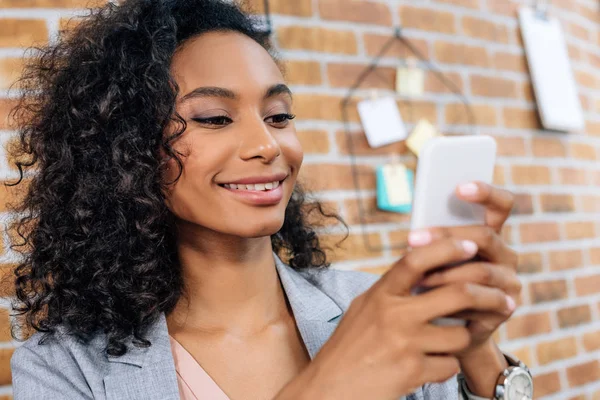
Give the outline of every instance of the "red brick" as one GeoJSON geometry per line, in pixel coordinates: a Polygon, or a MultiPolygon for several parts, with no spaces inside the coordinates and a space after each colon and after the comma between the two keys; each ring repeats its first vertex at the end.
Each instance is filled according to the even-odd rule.
{"type": "Polygon", "coordinates": [[[2,348],[0,351],[0,385],[7,385],[11,384],[12,378],[10,364],[10,360],[14,352],[14,348],[2,348]]]}
{"type": "Polygon", "coordinates": [[[496,165],[494,169],[493,184],[496,185],[501,186],[505,185],[505,170],[503,166],[497,165],[496,165]]]}
{"type": "Polygon", "coordinates": [[[509,35],[507,26],[483,19],[468,16],[462,17],[462,29],[464,34],[469,37],[480,39],[497,43],[509,43],[509,35]]]}
{"type": "Polygon", "coordinates": [[[582,305],[580,306],[568,307],[557,311],[558,320],[560,328],[565,328],[579,325],[589,323],[591,320],[591,311],[589,305],[582,305]]]}
{"type": "Polygon", "coordinates": [[[533,138],[532,143],[532,148],[534,156],[539,157],[547,157],[551,158],[558,157],[566,157],[566,148],[562,141],[557,139],[545,138],[533,138]]]}
{"type": "Polygon", "coordinates": [[[493,57],[495,69],[502,70],[524,73],[524,74],[528,72],[528,67],[526,59],[524,54],[516,54],[505,52],[496,52],[493,57]]]}
{"type": "Polygon", "coordinates": [[[319,85],[322,83],[321,68],[319,63],[315,61],[288,61],[285,65],[285,76],[288,83],[296,85],[319,85]]]}
{"type": "MultiPolygon", "coordinates": [[[[363,235],[357,234],[355,235],[351,235],[344,239],[344,235],[325,235],[321,236],[321,241],[323,248],[327,249],[328,259],[333,262],[381,257],[381,251],[374,251],[366,247],[363,235]]],[[[381,247],[381,239],[379,234],[369,234],[368,238],[370,245],[378,248],[381,247]]]]}
{"type": "Polygon", "coordinates": [[[591,36],[591,33],[584,27],[578,24],[574,23],[571,23],[567,25],[567,29],[568,31],[571,35],[583,40],[589,40],[591,36]]]}
{"type": "Polygon", "coordinates": [[[592,332],[587,332],[583,335],[582,342],[585,349],[585,350],[589,352],[599,350],[600,348],[600,331],[596,331],[592,332]]]}
{"type": "Polygon", "coordinates": [[[350,154],[348,139],[352,140],[353,153],[357,155],[377,155],[400,154],[406,153],[407,149],[406,145],[404,141],[394,143],[376,148],[371,148],[368,143],[365,135],[363,131],[354,131],[352,132],[340,131],[336,133],[336,141],[339,154],[350,154]]]}
{"type": "Polygon", "coordinates": [[[560,183],[566,185],[587,185],[589,180],[587,174],[585,170],[581,170],[574,168],[560,168],[558,169],[560,179],[560,183]]]}
{"type": "Polygon", "coordinates": [[[388,233],[389,239],[390,246],[394,246],[394,249],[392,251],[392,256],[397,257],[403,257],[406,253],[408,245],[408,239],[409,229],[401,229],[399,230],[392,231],[388,233]]]}
{"type": "Polygon", "coordinates": [[[344,202],[346,211],[345,220],[348,224],[353,225],[360,223],[359,205],[359,201],[362,201],[363,213],[363,217],[365,218],[365,222],[369,224],[379,223],[402,222],[406,223],[410,221],[410,215],[382,211],[377,208],[376,197],[364,197],[360,200],[356,199],[348,200],[344,202]]]}
{"type": "Polygon", "coordinates": [[[581,209],[585,212],[593,213],[598,212],[600,212],[600,196],[586,195],[580,196],[581,200],[581,209]]]}
{"type": "Polygon", "coordinates": [[[519,4],[508,1],[486,0],[487,10],[495,14],[500,14],[512,17],[516,17],[519,4]]]}
{"type": "Polygon", "coordinates": [[[355,34],[351,31],[347,31],[313,27],[289,26],[278,27],[277,34],[279,43],[282,48],[287,49],[306,50],[330,53],[347,54],[357,54],[357,44],[355,34]]]}
{"type": "Polygon", "coordinates": [[[410,123],[417,123],[421,119],[425,119],[435,125],[438,123],[437,110],[437,103],[433,102],[409,100],[398,100],[397,103],[401,114],[404,121],[410,123]]]}
{"type": "Polygon", "coordinates": [[[568,44],[567,47],[569,57],[574,60],[579,61],[583,61],[584,59],[584,54],[582,50],[577,46],[573,44],[568,44]]]}
{"type": "Polygon", "coordinates": [[[550,270],[555,271],[579,268],[583,266],[583,254],[581,250],[556,250],[549,253],[550,270]]]}
{"type": "Polygon", "coordinates": [[[456,24],[454,14],[452,13],[429,8],[420,8],[409,6],[402,6],[400,9],[400,17],[402,26],[406,28],[411,28],[435,32],[438,33],[447,33],[451,34],[456,33],[456,24]]]}
{"type": "Polygon", "coordinates": [[[541,127],[538,117],[535,110],[531,110],[516,108],[508,107],[503,109],[504,124],[507,128],[522,129],[540,129],[541,127]]]}
{"type": "Polygon", "coordinates": [[[585,144],[579,143],[570,143],[570,156],[574,158],[586,160],[596,160],[597,158],[596,148],[592,145],[585,144]]]}
{"type": "Polygon", "coordinates": [[[513,339],[547,333],[551,332],[550,314],[547,311],[542,313],[514,316],[506,322],[506,326],[508,339],[513,339]]]}
{"type": "Polygon", "coordinates": [[[583,87],[589,89],[593,89],[597,87],[597,82],[595,77],[593,74],[583,71],[575,71],[575,78],[578,84],[583,87]]]}
{"type": "MultiPolygon", "coordinates": [[[[269,9],[271,13],[304,17],[309,17],[313,15],[312,0],[296,0],[292,1],[286,0],[269,0],[269,9]]],[[[264,0],[250,0],[249,5],[252,11],[260,14],[264,14],[264,0]]]]}
{"type": "Polygon", "coordinates": [[[448,4],[463,7],[465,8],[478,9],[480,8],[479,0],[434,0],[434,2],[448,4]]]}
{"type": "MultiPolygon", "coordinates": [[[[587,121],[586,126],[586,133],[589,135],[596,136],[600,136],[600,122],[587,121]]],[[[598,100],[597,103],[598,111],[596,112],[600,113],[600,100],[598,100]]]]}
{"type": "Polygon", "coordinates": [[[23,58],[6,58],[4,59],[0,59],[0,89],[7,89],[13,85],[16,82],[23,70],[24,62],[23,58]]]}
{"type": "Polygon", "coordinates": [[[493,136],[497,144],[497,154],[500,156],[526,156],[525,140],[520,137],[515,137],[493,136]]]}
{"type": "Polygon", "coordinates": [[[13,108],[17,105],[17,101],[10,99],[0,99],[0,129],[10,129],[14,128],[14,121],[11,117],[9,120],[9,114],[13,108]]]}
{"type": "Polygon", "coordinates": [[[512,172],[511,174],[513,182],[518,185],[546,185],[551,183],[551,178],[550,169],[545,166],[519,165],[513,165],[511,170],[512,172]]]}
{"type": "Polygon", "coordinates": [[[553,362],[566,359],[571,358],[577,355],[577,345],[575,337],[568,337],[557,340],[544,342],[537,345],[537,354],[540,365],[544,365],[553,362]]]}
{"type": "Polygon", "coordinates": [[[521,242],[525,244],[530,243],[535,243],[556,241],[560,240],[559,228],[557,223],[553,222],[533,222],[531,223],[523,223],[520,227],[520,232],[521,242]]]}
{"type": "Polygon", "coordinates": [[[329,152],[330,148],[329,140],[328,135],[326,131],[318,130],[313,130],[309,131],[299,131],[297,134],[303,149],[306,154],[316,153],[321,154],[325,154],[329,152]]]}
{"type": "Polygon", "coordinates": [[[308,223],[312,226],[319,227],[327,227],[337,225],[339,225],[339,222],[335,216],[342,216],[337,202],[332,202],[320,201],[319,203],[323,212],[320,212],[318,206],[315,202],[308,202],[304,204],[303,211],[308,223]]]}
{"type": "Polygon", "coordinates": [[[10,312],[5,309],[0,309],[0,342],[8,342],[12,340],[10,322],[10,312]]]}
{"type": "Polygon", "coordinates": [[[434,44],[435,57],[440,63],[468,65],[482,67],[486,68],[491,66],[491,60],[487,49],[482,46],[473,46],[437,40],[434,44]]]}
{"type": "Polygon", "coordinates": [[[2,28],[0,31],[0,47],[28,47],[34,45],[43,45],[47,43],[48,39],[48,29],[44,20],[24,19],[14,19],[4,18],[0,20],[0,25],[2,28]]]}
{"type": "Polygon", "coordinates": [[[599,361],[595,360],[567,368],[567,377],[570,387],[575,387],[580,386],[600,380],[600,365],[599,361]]]}
{"type": "MultiPolygon", "coordinates": [[[[452,93],[451,88],[441,81],[436,74],[430,71],[426,71],[425,76],[425,84],[424,84],[426,92],[441,93],[452,93]]],[[[446,79],[450,81],[454,86],[461,91],[463,90],[464,86],[462,77],[457,73],[445,73],[444,75],[446,79]]]]}
{"type": "Polygon", "coordinates": [[[555,213],[562,212],[572,212],[575,210],[574,199],[572,195],[560,194],[542,194],[540,197],[541,206],[543,212],[555,213]]]}
{"type": "Polygon", "coordinates": [[[533,86],[530,82],[521,82],[519,91],[520,93],[520,98],[525,100],[528,102],[532,102],[535,100],[535,96],[533,86]]]}
{"type": "MultiPolygon", "coordinates": [[[[321,120],[333,120],[342,121],[341,106],[342,98],[328,95],[304,94],[305,93],[300,94],[296,93],[294,97],[295,110],[299,119],[304,120],[310,119],[321,120]]],[[[348,105],[348,117],[350,121],[358,122],[359,120],[355,105],[348,105]]]]}
{"type": "Polygon", "coordinates": [[[519,93],[517,83],[512,80],[501,78],[482,76],[476,75],[472,75],[470,80],[471,90],[472,94],[477,96],[507,98],[519,98],[519,93]]]}
{"type": "MultiPolygon", "coordinates": [[[[332,63],[327,65],[327,73],[330,85],[333,87],[342,87],[349,88],[353,86],[362,72],[367,68],[368,65],[340,63],[332,63]]],[[[363,88],[374,88],[394,90],[396,79],[396,69],[388,67],[378,67],[366,76],[360,87],[363,88]]]]}
{"type": "Polygon", "coordinates": [[[594,275],[590,276],[579,277],[575,279],[575,285],[577,296],[585,296],[600,293],[600,275],[594,275]]]}
{"type": "Polygon", "coordinates": [[[592,265],[600,265],[600,248],[590,248],[589,251],[590,257],[590,261],[592,265]]]}
{"type": "Polygon", "coordinates": [[[512,212],[513,215],[522,215],[533,214],[534,210],[533,209],[533,200],[531,195],[527,194],[517,193],[519,194],[515,194],[515,203],[512,212]]]}
{"type": "Polygon", "coordinates": [[[532,253],[518,253],[518,272],[522,274],[525,273],[534,273],[541,272],[543,268],[542,263],[542,255],[538,252],[532,253]]]}
{"type": "MultiPolygon", "coordinates": [[[[326,164],[309,164],[303,166],[300,172],[301,181],[306,182],[306,186],[314,191],[321,190],[349,190],[354,189],[353,177],[350,165],[326,164]]],[[[372,166],[358,166],[358,173],[360,188],[362,190],[375,190],[375,174],[372,166]]]]}
{"type": "MultiPolygon", "coordinates": [[[[372,56],[378,54],[382,48],[392,37],[384,35],[369,33],[364,33],[364,39],[365,49],[368,55],[372,56]]],[[[397,40],[394,40],[385,54],[386,57],[393,57],[402,59],[414,56],[406,46],[401,42],[397,40]]],[[[420,53],[425,57],[429,57],[429,46],[426,40],[414,38],[410,38],[411,43],[416,49],[420,53]]]]}
{"type": "Polygon", "coordinates": [[[580,239],[591,238],[595,238],[595,222],[569,222],[565,223],[566,237],[571,240],[580,239]]]}
{"type": "Polygon", "coordinates": [[[534,377],[534,384],[536,398],[538,396],[544,396],[559,392],[561,389],[560,378],[558,372],[553,371],[548,373],[542,374],[536,374],[534,377]]]}
{"type": "MultiPolygon", "coordinates": [[[[471,109],[475,118],[475,125],[484,126],[494,126],[498,125],[497,111],[493,106],[482,104],[472,104],[471,109]]],[[[445,107],[445,120],[447,124],[454,125],[462,125],[469,124],[467,109],[463,104],[455,104],[447,104],[445,107]]]]}
{"type": "Polygon", "coordinates": [[[340,20],[353,22],[383,25],[390,26],[392,23],[392,18],[390,10],[386,4],[356,0],[351,1],[343,0],[319,0],[319,11],[321,19],[332,20],[340,20]]]}
{"type": "Polygon", "coordinates": [[[534,304],[565,299],[568,297],[566,280],[562,279],[560,280],[534,282],[530,284],[530,290],[531,300],[534,304]]]}

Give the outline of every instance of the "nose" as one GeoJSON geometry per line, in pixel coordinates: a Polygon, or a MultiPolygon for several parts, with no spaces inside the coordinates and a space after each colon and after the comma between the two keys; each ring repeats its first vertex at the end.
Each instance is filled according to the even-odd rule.
{"type": "Polygon", "coordinates": [[[259,159],[266,164],[272,163],[281,153],[281,149],[279,144],[266,123],[260,118],[253,119],[253,122],[240,126],[242,130],[240,146],[240,157],[244,160],[259,159]]]}

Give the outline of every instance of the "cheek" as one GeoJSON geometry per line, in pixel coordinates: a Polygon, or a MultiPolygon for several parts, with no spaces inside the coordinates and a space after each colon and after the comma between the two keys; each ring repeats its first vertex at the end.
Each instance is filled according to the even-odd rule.
{"type": "Polygon", "coordinates": [[[282,153],[289,164],[294,169],[294,173],[297,174],[300,167],[301,167],[303,160],[303,149],[299,140],[295,132],[291,132],[285,135],[280,138],[279,143],[282,153]]]}

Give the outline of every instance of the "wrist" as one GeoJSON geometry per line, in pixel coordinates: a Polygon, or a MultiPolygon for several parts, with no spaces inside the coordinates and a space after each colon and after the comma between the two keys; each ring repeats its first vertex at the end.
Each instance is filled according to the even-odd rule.
{"type": "Polygon", "coordinates": [[[509,366],[503,354],[498,348],[492,339],[490,339],[484,343],[462,354],[458,357],[463,375],[470,391],[475,395],[488,398],[493,398],[496,384],[501,373],[509,366]]]}

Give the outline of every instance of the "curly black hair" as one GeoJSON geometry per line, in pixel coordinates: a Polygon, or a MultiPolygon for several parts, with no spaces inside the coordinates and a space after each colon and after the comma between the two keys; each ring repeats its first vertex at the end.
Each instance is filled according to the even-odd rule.
{"type": "MultiPolygon", "coordinates": [[[[137,347],[151,346],[144,334],[161,313],[170,313],[185,292],[177,253],[174,216],[165,206],[163,172],[167,159],[175,159],[181,176],[183,164],[171,145],[186,129],[186,122],[174,111],[178,88],[169,70],[172,56],[186,40],[208,31],[234,31],[247,35],[273,54],[271,43],[242,5],[220,0],[127,0],[118,5],[111,3],[93,11],[72,31],[63,34],[57,43],[38,50],[18,83],[23,95],[13,114],[19,133],[17,145],[10,150],[21,176],[16,185],[27,185],[24,196],[12,209],[17,217],[11,227],[13,242],[11,248],[21,253],[22,259],[15,269],[16,295],[14,309],[18,318],[13,327],[13,337],[24,340],[28,331],[42,332],[41,344],[59,329],[86,342],[99,333],[106,335],[108,355],[119,356],[128,352],[128,339],[137,347]],[[165,135],[165,127],[174,122],[178,128],[174,134],[165,135]],[[161,150],[168,156],[166,160],[160,156],[161,150]]],[[[315,209],[317,214],[338,219],[337,215],[325,212],[318,202],[307,201],[301,188],[297,186],[287,207],[283,228],[271,238],[273,247],[293,268],[323,268],[329,265],[314,226],[308,222],[308,213],[315,209]]]]}

